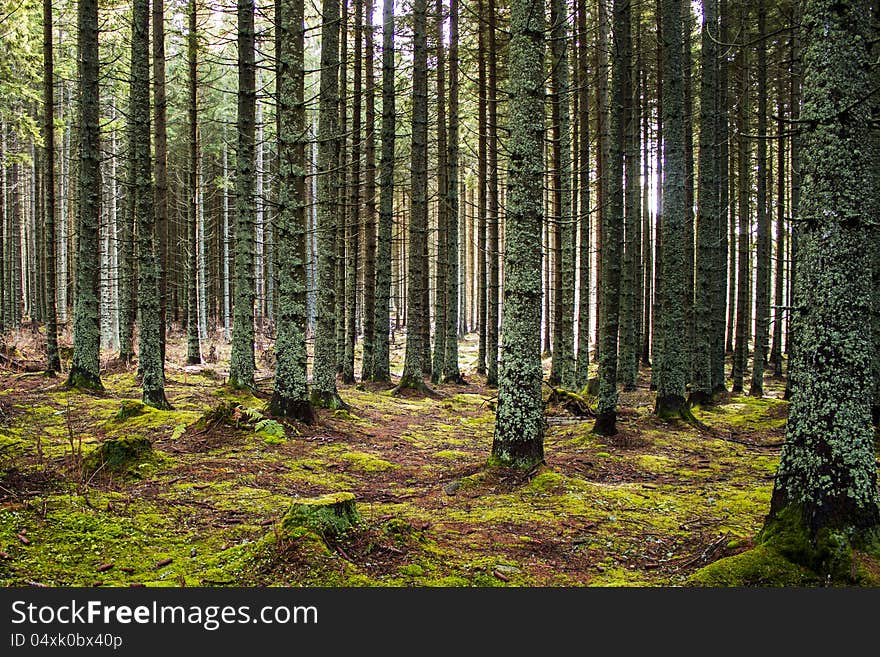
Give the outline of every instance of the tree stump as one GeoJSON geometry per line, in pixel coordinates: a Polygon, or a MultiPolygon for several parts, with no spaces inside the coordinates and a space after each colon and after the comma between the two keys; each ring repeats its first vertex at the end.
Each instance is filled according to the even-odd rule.
{"type": "Polygon", "coordinates": [[[304,530],[313,532],[325,538],[338,538],[360,522],[360,517],[357,511],[354,494],[349,492],[339,492],[312,498],[296,499],[282,521],[282,528],[285,534],[292,536],[302,535],[304,530]]]}

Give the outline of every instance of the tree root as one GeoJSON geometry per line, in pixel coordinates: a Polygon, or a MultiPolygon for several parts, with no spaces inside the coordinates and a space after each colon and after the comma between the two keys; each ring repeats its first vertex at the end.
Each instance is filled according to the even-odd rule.
{"type": "Polygon", "coordinates": [[[577,393],[551,385],[547,380],[542,382],[552,391],[548,399],[548,403],[561,405],[566,410],[578,417],[596,417],[596,414],[591,407],[588,399],[577,393]]]}

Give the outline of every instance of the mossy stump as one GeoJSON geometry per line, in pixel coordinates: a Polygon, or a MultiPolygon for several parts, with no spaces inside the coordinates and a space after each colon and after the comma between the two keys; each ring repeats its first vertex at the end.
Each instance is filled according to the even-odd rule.
{"type": "Polygon", "coordinates": [[[290,537],[302,536],[304,532],[312,532],[328,539],[338,538],[348,532],[360,522],[360,517],[356,507],[355,494],[348,492],[338,492],[311,498],[296,499],[282,521],[282,529],[284,534],[290,537]]]}
{"type": "Polygon", "coordinates": [[[106,440],[86,457],[84,464],[88,470],[94,471],[102,467],[115,471],[122,471],[137,463],[141,462],[152,453],[152,444],[146,437],[138,436],[130,436],[122,438],[106,440]]]}

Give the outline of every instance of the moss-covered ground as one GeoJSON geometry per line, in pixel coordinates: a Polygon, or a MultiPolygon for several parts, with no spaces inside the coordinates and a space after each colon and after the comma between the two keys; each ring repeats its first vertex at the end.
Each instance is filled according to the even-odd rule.
{"type": "MultiPolygon", "coordinates": [[[[646,371],[636,392],[621,394],[620,434],[609,440],[590,433],[592,421],[576,419],[560,408],[547,408],[546,464],[523,474],[486,467],[494,425],[494,394],[473,371],[474,335],[462,343],[462,367],[469,384],[436,386],[440,399],[388,395],[388,387],[376,385],[339,386],[352,411],[321,412],[314,427],[269,419],[265,410],[271,391],[271,352],[260,351],[257,391],[232,391],[226,388],[222,343],[219,362],[186,368],[169,352],[166,394],[175,410],[159,411],[133,404],[141,398],[134,369],[109,366],[103,374],[104,394],[65,391],[63,378],[5,371],[0,381],[0,585],[147,586],[306,585],[323,586],[679,586],[712,561],[746,551],[766,514],[787,413],[781,382],[767,378],[767,398],[734,397],[695,413],[704,427],[655,419],[646,371]],[[286,531],[281,524],[294,499],[341,492],[354,492],[361,524],[341,537],[323,537],[309,531],[286,531]],[[128,449],[144,437],[153,449],[128,449]],[[111,464],[106,453],[131,457],[111,464]]],[[[404,347],[398,335],[393,368],[398,375],[404,347]]]]}

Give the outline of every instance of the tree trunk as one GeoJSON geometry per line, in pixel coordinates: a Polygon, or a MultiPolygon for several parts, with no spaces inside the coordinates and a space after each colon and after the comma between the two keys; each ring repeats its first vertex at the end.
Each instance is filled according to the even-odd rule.
{"type": "Polygon", "coordinates": [[[166,104],[164,6],[163,0],[152,0],[152,14],[153,30],[152,34],[154,113],[154,132],[155,169],[154,174],[157,261],[159,284],[160,326],[160,345],[162,364],[164,369],[166,346],[167,280],[167,266],[168,248],[167,241],[168,219],[167,146],[167,115],[166,104]]]}
{"type": "Polygon", "coordinates": [[[150,7],[149,0],[134,0],[132,7],[131,66],[131,86],[129,116],[133,129],[133,151],[128,154],[134,161],[134,181],[133,192],[137,227],[138,247],[138,368],[142,378],[143,402],[156,408],[170,409],[164,390],[164,377],[160,338],[160,306],[158,285],[159,281],[156,251],[156,231],[153,181],[150,151],[150,72],[149,57],[150,51],[149,28],[150,7]]]}
{"type": "Polygon", "coordinates": [[[47,373],[54,375],[62,370],[58,348],[56,309],[56,221],[54,111],[54,77],[52,0],[43,0],[43,33],[44,111],[43,134],[45,154],[45,222],[46,274],[45,279],[47,303],[46,328],[47,362],[47,373]]]}
{"type": "Polygon", "coordinates": [[[336,262],[337,206],[336,171],[339,160],[339,28],[340,0],[322,0],[320,92],[318,124],[317,197],[318,275],[316,324],[311,399],[314,406],[337,409],[347,407],[338,394],[336,386],[337,359],[336,322],[336,262]]]}
{"type": "Polygon", "coordinates": [[[459,304],[463,287],[460,280],[461,267],[459,262],[460,246],[459,220],[462,215],[460,207],[460,198],[464,196],[459,184],[459,59],[458,50],[459,28],[459,0],[450,0],[449,91],[449,112],[447,146],[448,151],[447,160],[448,173],[446,198],[440,201],[446,203],[448,220],[447,229],[447,248],[448,266],[446,274],[446,340],[443,369],[443,382],[464,383],[458,364],[459,304]]]}
{"type": "MultiPolygon", "coordinates": [[[[748,319],[750,302],[749,292],[751,271],[750,240],[750,142],[746,134],[749,130],[749,84],[748,53],[745,48],[739,48],[737,54],[737,113],[736,117],[737,141],[737,162],[738,166],[737,185],[738,206],[737,275],[736,320],[735,340],[732,377],[733,381],[732,388],[733,392],[743,392],[744,371],[747,359],[750,328],[748,319]]],[[[749,11],[747,6],[742,6],[740,20],[741,32],[745,41],[749,11]]]]}
{"type": "Polygon", "coordinates": [[[305,193],[306,149],[306,111],[304,99],[304,0],[278,0],[279,51],[276,56],[277,76],[279,180],[278,185],[278,206],[276,230],[278,275],[278,323],[275,347],[276,363],[273,395],[269,409],[273,414],[291,417],[310,424],[314,422],[315,416],[307,385],[306,316],[306,220],[305,193]]]}
{"type": "Polygon", "coordinates": [[[376,231],[376,180],[375,157],[375,98],[373,0],[366,0],[365,16],[366,20],[365,43],[365,145],[364,232],[364,281],[363,304],[363,337],[362,380],[372,380],[375,348],[376,304],[376,258],[377,254],[376,231]]]}
{"type": "Polygon", "coordinates": [[[437,171],[438,201],[436,207],[437,227],[436,272],[434,314],[434,347],[431,374],[432,383],[438,383],[442,380],[446,343],[446,305],[448,259],[452,256],[447,251],[447,240],[449,217],[447,201],[448,192],[447,133],[448,128],[446,116],[446,62],[444,42],[444,13],[443,0],[437,0],[435,10],[436,70],[437,116],[437,171]]]}
{"type": "Polygon", "coordinates": [[[690,349],[687,343],[686,314],[686,298],[688,294],[686,270],[685,188],[686,180],[685,149],[685,115],[683,85],[681,0],[662,0],[663,125],[664,133],[663,145],[664,165],[663,192],[663,216],[661,226],[661,243],[660,276],[662,283],[658,290],[661,300],[662,313],[657,327],[660,352],[654,356],[657,370],[657,397],[655,411],[660,418],[682,414],[684,407],[686,386],[690,372],[690,349]]]}
{"type": "Polygon", "coordinates": [[[870,251],[866,246],[872,229],[868,217],[877,215],[873,196],[876,152],[870,145],[870,106],[863,102],[871,90],[870,11],[865,1],[836,5],[810,0],[804,3],[803,104],[801,118],[809,126],[802,135],[803,184],[798,212],[800,231],[792,334],[795,342],[792,393],[786,436],[770,508],[761,537],[772,544],[775,538],[787,555],[833,577],[848,580],[855,567],[849,548],[876,542],[880,524],[874,439],[870,423],[870,361],[866,356],[873,347],[870,328],[872,287],[870,251]],[[837,93],[829,97],[828,88],[833,85],[837,93]]]}
{"type": "Polygon", "coordinates": [[[235,300],[229,382],[232,387],[254,387],[254,298],[255,294],[254,267],[255,217],[254,191],[255,187],[255,114],[256,108],[254,28],[254,0],[238,0],[237,10],[238,14],[238,103],[237,126],[238,135],[237,164],[235,183],[236,211],[234,294],[235,300]]]}
{"type": "Polygon", "coordinates": [[[579,266],[578,339],[575,378],[575,388],[581,390],[587,385],[589,377],[590,353],[591,260],[590,167],[589,91],[588,84],[589,79],[587,21],[587,7],[586,0],[577,0],[577,30],[578,38],[577,59],[580,83],[577,88],[578,100],[578,109],[579,137],[577,146],[579,162],[578,174],[579,214],[578,220],[579,232],[579,248],[578,252],[579,266]]]}
{"type": "Polygon", "coordinates": [[[427,101],[427,16],[426,0],[415,0],[413,12],[414,47],[413,64],[413,99],[411,161],[411,205],[408,240],[409,244],[408,263],[407,310],[408,315],[405,358],[403,375],[395,390],[410,388],[427,391],[423,378],[425,372],[423,335],[424,329],[423,322],[427,321],[428,308],[424,307],[424,268],[426,264],[428,210],[427,189],[427,124],[428,120],[427,101]]]}
{"type": "Polygon", "coordinates": [[[392,279],[392,236],[394,223],[393,210],[394,182],[395,116],[394,61],[394,25],[393,0],[383,0],[382,94],[382,116],[380,170],[380,197],[376,283],[375,327],[376,339],[373,361],[372,380],[390,382],[389,347],[390,317],[390,303],[392,279]]]}
{"type": "Polygon", "coordinates": [[[199,193],[198,176],[199,147],[198,140],[198,100],[197,93],[198,79],[197,56],[197,11],[196,0],[190,0],[188,11],[189,30],[187,37],[188,75],[188,147],[187,194],[188,202],[186,206],[187,215],[186,304],[187,364],[201,364],[198,300],[198,254],[199,250],[198,227],[198,211],[201,201],[199,193]]]}
{"type": "Polygon", "coordinates": [[[556,244],[557,248],[557,296],[554,321],[554,335],[550,379],[551,383],[570,389],[575,386],[574,335],[573,325],[575,278],[574,229],[571,213],[571,153],[569,59],[568,55],[567,4],[564,0],[554,0],[551,4],[551,66],[553,142],[553,184],[556,244]]]}
{"type": "Polygon", "coordinates": [[[75,291],[73,360],[67,381],[68,386],[78,388],[103,389],[100,376],[99,267],[99,262],[95,255],[99,250],[98,234],[101,204],[99,74],[98,39],[98,8],[96,0],[79,0],[77,12],[78,18],[77,25],[78,77],[80,88],[78,107],[79,141],[79,167],[77,205],[77,254],[75,291]]]}
{"type": "Polygon", "coordinates": [[[498,405],[491,460],[505,466],[528,469],[543,461],[543,416],[540,330],[541,314],[541,251],[534,247],[535,236],[541,234],[543,170],[542,143],[544,139],[544,4],[533,0],[511,0],[510,42],[509,169],[507,208],[507,235],[503,321],[503,356],[499,378],[498,405]]]}
{"type": "Polygon", "coordinates": [[[499,229],[498,160],[497,115],[497,90],[498,78],[497,74],[496,21],[496,0],[488,0],[487,49],[487,189],[487,312],[486,316],[487,330],[486,346],[487,356],[487,385],[496,386],[498,379],[499,311],[499,252],[500,248],[499,229]]]}
{"type": "Polygon", "coordinates": [[[485,0],[477,0],[479,17],[478,28],[478,146],[477,162],[478,166],[477,178],[478,192],[477,246],[477,320],[479,337],[477,367],[477,374],[486,375],[487,343],[487,221],[487,94],[486,77],[486,15],[485,0]]]}
{"type": "Polygon", "coordinates": [[[768,346],[770,307],[770,218],[767,211],[767,139],[763,137],[767,132],[767,76],[766,47],[764,43],[766,32],[765,0],[758,0],[757,12],[758,16],[758,37],[760,44],[757,49],[758,101],[757,132],[762,138],[757,139],[757,227],[755,289],[755,337],[750,395],[758,397],[763,396],[763,379],[768,346]]]}

